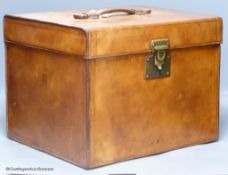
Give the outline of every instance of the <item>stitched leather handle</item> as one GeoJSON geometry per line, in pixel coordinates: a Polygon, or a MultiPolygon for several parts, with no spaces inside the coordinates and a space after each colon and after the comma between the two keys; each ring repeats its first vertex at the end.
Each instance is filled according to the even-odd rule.
{"type": "Polygon", "coordinates": [[[76,19],[93,19],[104,18],[108,18],[114,16],[113,14],[124,15],[142,15],[149,14],[151,13],[151,9],[142,8],[138,9],[119,8],[118,8],[113,8],[109,9],[105,9],[95,10],[91,10],[87,12],[82,12],[74,14],[73,17],[76,19]]]}

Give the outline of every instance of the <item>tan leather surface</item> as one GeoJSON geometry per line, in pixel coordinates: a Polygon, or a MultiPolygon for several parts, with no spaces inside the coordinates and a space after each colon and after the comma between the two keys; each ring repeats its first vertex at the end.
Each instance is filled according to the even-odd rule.
{"type": "Polygon", "coordinates": [[[80,56],[86,55],[86,34],[83,30],[79,29],[73,29],[55,25],[49,25],[42,23],[38,23],[36,22],[17,19],[10,17],[5,17],[4,24],[5,41],[12,41],[22,45],[26,45],[30,46],[43,48],[60,52],[64,52],[80,56]]]}
{"type": "Polygon", "coordinates": [[[83,60],[67,56],[59,55],[44,51],[11,45],[7,45],[7,102],[8,136],[11,138],[39,149],[74,163],[84,166],[86,166],[86,152],[87,148],[86,131],[86,67],[85,60],[83,60]]]}
{"type": "Polygon", "coordinates": [[[122,160],[126,160],[138,157],[154,154],[189,145],[208,142],[217,140],[218,136],[218,124],[219,62],[219,45],[215,46],[201,47],[187,49],[175,50],[171,52],[171,76],[166,78],[162,78],[151,80],[144,80],[144,54],[142,54],[91,61],[90,74],[90,79],[91,83],[90,88],[91,92],[90,121],[91,167],[98,166],[122,160]]]}
{"type": "Polygon", "coordinates": [[[105,19],[76,20],[72,18],[75,12],[59,12],[6,16],[4,22],[4,34],[6,46],[7,68],[7,102],[8,136],[13,139],[44,151],[85,168],[92,168],[116,162],[154,154],[190,145],[214,141],[218,139],[218,116],[220,44],[222,40],[222,19],[217,17],[181,12],[170,10],[152,8],[152,15],[134,16],[124,16],[105,19]],[[150,47],[150,41],[161,38],[166,38],[170,40],[171,66],[171,73],[170,77],[148,80],[144,80],[144,63],[145,57],[153,52],[150,47]]]}
{"type": "Polygon", "coordinates": [[[103,57],[112,56],[125,55],[131,53],[146,53],[151,52],[150,41],[156,38],[159,39],[168,38],[170,42],[170,49],[180,48],[193,47],[201,45],[209,45],[221,42],[221,34],[222,28],[221,19],[214,19],[199,21],[177,23],[167,24],[154,25],[131,27],[133,26],[125,27],[105,28],[92,30],[90,36],[90,52],[89,54],[91,58],[103,57]]]}
{"type": "Polygon", "coordinates": [[[162,152],[194,144],[204,143],[217,140],[218,136],[218,105],[219,63],[220,49],[219,45],[176,50],[172,51],[171,76],[159,79],[149,80],[144,80],[144,58],[147,54],[141,54],[105,59],[91,60],[86,64],[84,60],[73,57],[56,54],[45,51],[11,45],[7,45],[7,97],[8,137],[56,156],[85,168],[92,168],[119,161],[131,159],[162,152]],[[86,65],[89,70],[90,76],[86,78],[86,65]],[[89,88],[86,96],[86,87],[89,83],[89,88]]]}
{"type": "Polygon", "coordinates": [[[170,39],[171,48],[176,48],[191,47],[200,45],[217,44],[222,42],[222,19],[218,17],[182,12],[171,10],[159,9],[151,8],[152,12],[151,14],[143,15],[135,15],[95,19],[74,19],[73,16],[75,13],[74,11],[68,12],[57,12],[39,13],[19,15],[11,15],[5,17],[5,41],[17,42],[22,44],[45,48],[82,56],[87,59],[112,56],[132,54],[152,51],[149,44],[152,39],[166,38],[170,39]]]}
{"type": "MultiPolygon", "coordinates": [[[[76,10],[75,11],[55,12],[43,12],[39,13],[21,14],[11,15],[11,16],[23,18],[38,21],[50,23],[57,24],[69,27],[73,27],[80,28],[87,30],[101,28],[112,27],[129,26],[148,25],[163,24],[167,24],[175,22],[179,23],[180,22],[195,21],[193,20],[199,21],[207,19],[213,19],[215,16],[202,14],[187,12],[173,10],[157,8],[142,6],[142,8],[151,8],[151,14],[138,16],[137,15],[127,16],[119,16],[108,18],[97,19],[81,20],[77,20],[73,18],[73,15],[78,12],[90,11],[88,10],[84,10],[80,11],[76,10]]],[[[133,8],[141,8],[139,7],[131,7],[133,8]]]]}

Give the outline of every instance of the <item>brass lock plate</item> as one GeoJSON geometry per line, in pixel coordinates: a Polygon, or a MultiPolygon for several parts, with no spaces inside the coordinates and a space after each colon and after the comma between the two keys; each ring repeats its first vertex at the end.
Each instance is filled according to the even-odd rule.
{"type": "Polygon", "coordinates": [[[149,55],[145,58],[145,79],[151,79],[165,77],[170,76],[170,72],[171,60],[169,53],[169,43],[168,39],[163,39],[159,40],[153,40],[151,43],[151,47],[154,52],[149,55]]]}

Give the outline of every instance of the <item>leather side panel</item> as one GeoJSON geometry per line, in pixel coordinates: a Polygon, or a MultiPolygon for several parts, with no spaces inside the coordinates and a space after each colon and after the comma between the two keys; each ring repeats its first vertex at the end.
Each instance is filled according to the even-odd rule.
{"type": "Polygon", "coordinates": [[[151,40],[165,38],[169,39],[171,49],[191,47],[195,47],[203,45],[220,44],[222,41],[222,18],[215,18],[213,19],[201,20],[195,21],[181,22],[177,22],[153,25],[144,25],[123,27],[107,28],[103,28],[91,30],[90,47],[90,54],[91,58],[112,56],[125,55],[131,53],[142,53],[151,52],[151,48],[150,44],[151,40]]]}
{"type": "Polygon", "coordinates": [[[91,167],[101,166],[102,165],[149,155],[166,151],[190,145],[204,143],[218,140],[218,105],[219,83],[219,57],[220,45],[175,50],[171,51],[171,76],[152,80],[144,80],[144,58],[147,54],[142,54],[118,57],[114,57],[107,59],[91,60],[90,72],[91,86],[90,128],[91,140],[91,167]]]}
{"type": "Polygon", "coordinates": [[[7,107],[8,129],[8,137],[48,153],[84,167],[86,167],[87,162],[86,157],[87,143],[86,134],[86,60],[69,56],[62,55],[40,50],[17,46],[7,44],[7,107]]]}
{"type": "Polygon", "coordinates": [[[34,21],[11,17],[6,16],[4,20],[4,30],[5,40],[8,41],[19,43],[19,44],[28,45],[33,47],[37,47],[63,52],[80,56],[86,56],[86,32],[80,29],[60,26],[46,23],[38,22],[34,22],[34,21]]]}

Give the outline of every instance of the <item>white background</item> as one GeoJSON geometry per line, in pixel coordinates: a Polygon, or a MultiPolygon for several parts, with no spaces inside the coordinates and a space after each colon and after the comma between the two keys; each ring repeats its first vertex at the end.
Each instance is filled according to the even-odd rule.
{"type": "Polygon", "coordinates": [[[37,1],[27,0],[0,0],[0,173],[6,173],[5,168],[8,167],[20,167],[25,168],[34,167],[32,168],[41,167],[54,168],[54,172],[14,172],[12,173],[25,174],[47,174],[88,175],[93,174],[102,175],[118,173],[134,173],[144,175],[148,174],[155,175],[165,175],[169,174],[174,175],[192,174],[203,175],[207,175],[228,174],[228,87],[228,80],[227,76],[228,72],[228,59],[227,36],[228,4],[227,0],[199,0],[191,0],[187,1],[179,0],[154,0],[148,1],[144,0],[140,1],[135,0],[129,1],[131,0],[111,0],[107,1],[103,0],[84,1],[80,0],[70,0],[66,1],[60,0],[41,0],[37,1]],[[224,21],[224,43],[222,47],[221,74],[220,111],[220,132],[219,141],[214,143],[190,147],[173,151],[166,153],[130,161],[120,163],[88,171],[33,149],[10,140],[6,137],[5,116],[5,75],[4,44],[2,34],[2,19],[4,14],[62,10],[74,10],[86,8],[88,9],[106,7],[121,6],[123,5],[145,5],[176,9],[217,15],[223,17],[224,21]]]}

